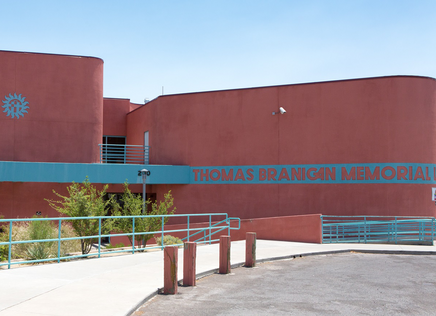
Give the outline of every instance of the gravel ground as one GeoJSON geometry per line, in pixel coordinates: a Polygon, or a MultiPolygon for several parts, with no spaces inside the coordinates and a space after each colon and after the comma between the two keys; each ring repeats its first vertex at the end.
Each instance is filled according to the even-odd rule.
{"type": "Polygon", "coordinates": [[[263,263],[254,268],[241,268],[233,269],[230,275],[215,274],[198,280],[195,287],[179,287],[179,293],[175,295],[158,295],[146,303],[131,315],[137,316],[144,315],[273,315],[436,315],[436,256],[399,255],[346,253],[342,254],[313,256],[263,263]]]}

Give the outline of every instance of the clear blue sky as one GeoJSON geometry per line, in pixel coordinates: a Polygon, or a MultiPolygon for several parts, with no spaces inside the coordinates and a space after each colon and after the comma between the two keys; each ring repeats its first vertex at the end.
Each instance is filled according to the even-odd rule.
{"type": "Polygon", "coordinates": [[[81,0],[0,0],[1,19],[0,30],[0,50],[8,50],[94,56],[104,59],[104,97],[130,98],[132,102],[142,103],[145,98],[152,99],[161,94],[163,85],[166,94],[308,82],[401,74],[436,77],[436,0],[263,0],[198,0],[193,1],[175,0],[102,1],[81,0]]]}

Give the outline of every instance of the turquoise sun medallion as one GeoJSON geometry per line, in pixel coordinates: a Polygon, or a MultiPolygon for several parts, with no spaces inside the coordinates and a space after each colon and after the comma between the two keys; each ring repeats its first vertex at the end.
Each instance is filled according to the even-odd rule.
{"type": "Polygon", "coordinates": [[[27,110],[30,107],[26,105],[29,103],[25,101],[25,97],[22,97],[20,93],[18,96],[15,92],[14,95],[10,94],[9,93],[9,97],[5,95],[5,100],[1,101],[5,104],[1,107],[4,108],[4,113],[7,113],[7,116],[11,116],[11,118],[15,118],[19,119],[20,115],[24,117],[24,113],[28,113],[27,110]]]}

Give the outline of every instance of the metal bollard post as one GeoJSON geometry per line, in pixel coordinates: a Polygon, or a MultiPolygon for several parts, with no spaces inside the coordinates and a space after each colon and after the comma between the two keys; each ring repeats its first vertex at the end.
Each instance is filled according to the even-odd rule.
{"type": "Polygon", "coordinates": [[[164,294],[177,294],[178,288],[177,278],[178,264],[178,246],[169,246],[164,248],[164,294]]]}
{"type": "Polygon", "coordinates": [[[230,249],[231,241],[230,236],[220,236],[220,242],[219,271],[220,274],[227,274],[231,272],[230,257],[230,249]]]}
{"type": "Polygon", "coordinates": [[[256,233],[254,232],[247,232],[246,235],[246,252],[245,263],[245,267],[254,267],[256,263],[256,233]]]}
{"type": "Polygon", "coordinates": [[[197,244],[194,242],[185,242],[184,244],[183,273],[183,285],[186,286],[195,286],[196,284],[196,248],[197,244]]]}

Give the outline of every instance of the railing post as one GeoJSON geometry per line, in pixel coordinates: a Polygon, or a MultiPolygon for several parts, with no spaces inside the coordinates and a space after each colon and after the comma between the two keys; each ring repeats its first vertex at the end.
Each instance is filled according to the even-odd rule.
{"type": "Polygon", "coordinates": [[[162,220],[161,225],[161,248],[163,251],[164,247],[164,218],[162,215],[161,222],[162,220]]]}
{"type": "Polygon", "coordinates": [[[226,214],[226,222],[228,225],[228,235],[230,236],[231,233],[230,232],[231,228],[230,230],[230,220],[228,218],[228,214],[226,214]]]}
{"type": "Polygon", "coordinates": [[[190,239],[190,217],[188,214],[187,219],[187,240],[189,243],[190,239]]]}
{"type": "Polygon", "coordinates": [[[212,236],[211,229],[212,231],[211,224],[211,219],[212,215],[209,215],[209,244],[211,244],[211,234],[212,236]]]}
{"type": "Polygon", "coordinates": [[[323,221],[323,217],[324,216],[320,215],[321,225],[321,240],[322,244],[324,240],[324,230],[323,221]]]}
{"type": "Polygon", "coordinates": [[[136,239],[135,232],[135,217],[132,217],[132,254],[136,253],[135,252],[135,237],[136,239]]]}
{"type": "Polygon", "coordinates": [[[57,251],[58,255],[58,263],[60,263],[61,246],[61,224],[62,220],[60,219],[59,218],[58,227],[58,253],[57,251]]]}
{"type": "Polygon", "coordinates": [[[245,266],[248,267],[254,267],[256,263],[256,233],[254,232],[247,232],[246,235],[246,247],[245,266]]]}
{"type": "Polygon", "coordinates": [[[366,245],[367,242],[367,230],[366,215],[364,218],[364,241],[366,245]]]}
{"type": "Polygon", "coordinates": [[[196,245],[198,245],[194,242],[185,242],[184,245],[184,256],[183,271],[183,285],[186,286],[195,286],[196,284],[196,245]]]}
{"type": "Polygon", "coordinates": [[[431,236],[432,244],[434,244],[434,231],[435,219],[434,217],[432,218],[431,227],[432,227],[431,232],[431,236]]]}
{"type": "Polygon", "coordinates": [[[98,240],[98,258],[102,257],[101,256],[101,217],[99,217],[99,224],[98,237],[99,235],[98,240]]]}
{"type": "Polygon", "coordinates": [[[8,261],[8,269],[12,268],[11,267],[11,261],[12,245],[12,235],[13,223],[14,222],[10,221],[9,234],[9,244],[8,261]]]}
{"type": "Polygon", "coordinates": [[[230,256],[231,246],[230,236],[220,236],[220,245],[219,249],[220,253],[219,260],[219,273],[222,274],[227,274],[231,272],[230,256]]]}
{"type": "Polygon", "coordinates": [[[421,241],[422,241],[422,222],[418,222],[418,240],[421,241]]]}
{"type": "MultiPolygon", "coordinates": [[[[178,264],[178,246],[169,246],[164,248],[164,253],[164,294],[177,294],[178,288],[177,280],[178,264]]],[[[163,239],[162,242],[163,245],[163,239]]]]}
{"type": "Polygon", "coordinates": [[[357,233],[358,237],[358,243],[360,243],[360,232],[361,226],[362,225],[358,224],[358,235],[357,233]]]}

